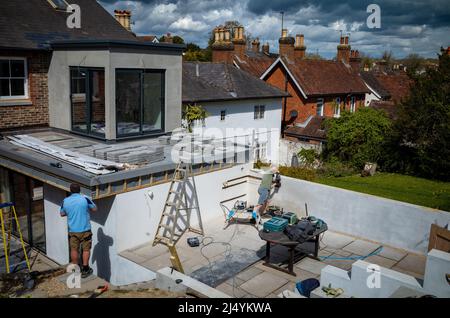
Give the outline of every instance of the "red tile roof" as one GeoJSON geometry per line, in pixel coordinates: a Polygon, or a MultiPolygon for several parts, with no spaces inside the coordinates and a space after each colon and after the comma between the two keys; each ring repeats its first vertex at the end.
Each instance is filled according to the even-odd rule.
{"type": "Polygon", "coordinates": [[[326,140],[326,132],[324,129],[323,125],[325,117],[318,116],[314,116],[307,120],[304,124],[304,126],[297,126],[299,125],[287,127],[284,131],[285,135],[294,137],[298,138],[302,138],[320,140],[326,140]]]}
{"type": "Polygon", "coordinates": [[[243,57],[238,57],[236,54],[233,59],[236,64],[240,69],[249,73],[259,78],[263,75],[268,68],[276,61],[276,57],[267,55],[262,53],[247,52],[243,57]]]}
{"type": "Polygon", "coordinates": [[[378,101],[372,100],[369,106],[370,107],[385,112],[387,116],[391,118],[392,119],[396,119],[397,117],[397,106],[395,102],[393,101],[378,101]]]}
{"type": "Polygon", "coordinates": [[[394,73],[390,74],[386,73],[380,73],[375,73],[374,75],[378,81],[390,94],[393,101],[399,102],[403,99],[408,96],[410,92],[410,88],[412,84],[412,80],[408,77],[406,73],[400,72],[402,73],[394,73]]]}
{"type": "Polygon", "coordinates": [[[352,72],[352,70],[340,62],[324,60],[318,60],[298,59],[294,61],[290,61],[283,57],[283,61],[302,89],[307,96],[318,96],[344,94],[363,94],[370,91],[364,83],[359,74],[352,72]]]}

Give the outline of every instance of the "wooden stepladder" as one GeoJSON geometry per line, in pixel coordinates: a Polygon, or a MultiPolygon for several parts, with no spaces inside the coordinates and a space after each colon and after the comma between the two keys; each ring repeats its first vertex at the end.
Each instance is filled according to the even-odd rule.
{"type": "Polygon", "coordinates": [[[14,204],[15,203],[9,202],[5,203],[0,203],[0,224],[1,228],[3,245],[5,261],[6,265],[6,271],[8,274],[11,272],[11,268],[21,264],[9,264],[10,258],[11,247],[10,245],[12,237],[12,233],[13,221],[15,224],[16,228],[19,235],[20,242],[24,253],[25,262],[29,271],[31,271],[30,263],[28,257],[20,226],[20,224],[14,204]],[[9,213],[4,216],[4,210],[9,208],[9,213]]]}
{"type": "Polygon", "coordinates": [[[175,246],[187,230],[200,235],[204,235],[204,231],[203,227],[195,182],[193,172],[192,164],[180,162],[177,166],[174,173],[158,227],[153,243],[153,246],[160,244],[167,246],[170,252],[173,268],[184,274],[183,268],[178,256],[175,246]],[[198,229],[191,226],[191,218],[195,210],[199,227],[198,229]]]}

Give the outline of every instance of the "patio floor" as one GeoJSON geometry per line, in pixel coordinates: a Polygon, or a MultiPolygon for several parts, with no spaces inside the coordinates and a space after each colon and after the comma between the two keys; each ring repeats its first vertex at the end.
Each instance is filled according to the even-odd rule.
{"type": "MultiPolygon", "coordinates": [[[[238,298],[254,298],[276,297],[284,290],[294,290],[295,283],[310,278],[319,278],[322,268],[328,265],[335,266],[345,270],[350,270],[351,266],[356,260],[347,258],[354,258],[368,255],[379,249],[382,244],[331,231],[327,231],[321,240],[319,256],[322,260],[318,261],[307,257],[294,265],[295,277],[263,265],[262,259],[265,255],[265,242],[261,240],[255,227],[251,225],[241,224],[233,224],[224,230],[224,218],[218,218],[205,224],[206,237],[202,243],[216,242],[209,245],[192,248],[187,245],[186,238],[196,236],[187,232],[177,245],[177,250],[186,274],[195,277],[216,277],[214,287],[231,296],[238,298]]],[[[426,257],[384,245],[382,251],[365,259],[365,261],[411,275],[422,281],[425,270],[426,257]]],[[[120,253],[124,257],[154,271],[171,265],[168,252],[165,246],[152,247],[150,243],[120,253]]],[[[281,259],[287,259],[287,249],[273,249],[272,255],[281,259]]]]}

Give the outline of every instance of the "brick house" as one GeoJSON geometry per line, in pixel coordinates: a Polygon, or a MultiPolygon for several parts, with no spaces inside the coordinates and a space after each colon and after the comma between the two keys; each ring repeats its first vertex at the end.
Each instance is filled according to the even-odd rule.
{"type": "Polygon", "coordinates": [[[213,61],[221,61],[231,63],[237,67],[248,72],[274,86],[289,93],[290,97],[285,97],[283,103],[282,122],[283,136],[289,139],[303,141],[309,143],[322,143],[325,139],[325,134],[319,129],[325,117],[339,117],[342,111],[355,111],[360,107],[364,107],[365,94],[369,91],[359,75],[359,68],[361,60],[358,51],[351,50],[348,37],[341,37],[337,50],[337,56],[336,61],[306,59],[306,48],[304,35],[299,34],[294,38],[288,35],[288,30],[283,30],[279,43],[279,55],[270,54],[267,43],[260,52],[258,39],[252,42],[251,50],[247,50],[241,29],[234,30],[234,36],[232,41],[229,31],[219,27],[215,29],[215,42],[213,46],[213,61]],[[305,128],[308,133],[301,135],[305,128]]]}
{"type": "Polygon", "coordinates": [[[115,20],[95,1],[81,0],[71,2],[79,5],[82,9],[82,29],[69,29],[66,25],[66,20],[69,14],[64,7],[58,7],[59,2],[31,0],[27,1],[2,1],[0,5],[2,24],[10,26],[0,29],[0,60],[1,66],[0,83],[0,130],[4,130],[25,127],[48,126],[49,118],[48,73],[53,53],[50,47],[50,42],[59,40],[96,39],[134,40],[134,35],[125,29],[115,20]]]}

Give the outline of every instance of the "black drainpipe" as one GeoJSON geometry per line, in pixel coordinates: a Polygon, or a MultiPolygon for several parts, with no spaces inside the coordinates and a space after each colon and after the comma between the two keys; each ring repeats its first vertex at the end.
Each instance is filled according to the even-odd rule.
{"type": "MultiPolygon", "coordinates": [[[[281,135],[283,139],[284,137],[284,131],[286,127],[286,120],[287,105],[287,101],[288,97],[286,96],[284,99],[283,113],[282,124],[282,128],[281,135]]],[[[285,87],[284,91],[288,93],[288,73],[286,68],[285,70],[285,87]]]]}

